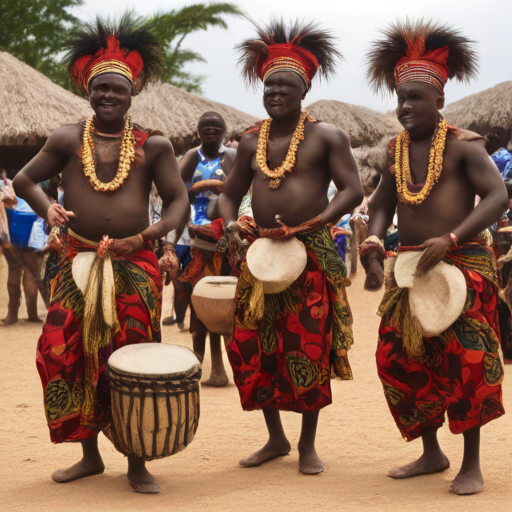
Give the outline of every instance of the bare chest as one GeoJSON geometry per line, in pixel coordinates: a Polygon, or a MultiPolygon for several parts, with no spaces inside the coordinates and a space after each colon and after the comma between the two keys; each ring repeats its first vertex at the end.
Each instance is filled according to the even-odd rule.
{"type": "MultiPolygon", "coordinates": [[[[72,155],[62,174],[62,185],[64,189],[66,205],[70,200],[86,207],[96,208],[100,204],[106,208],[120,202],[129,204],[133,201],[139,202],[149,194],[152,180],[147,163],[141,158],[137,158],[131,167],[122,185],[112,192],[102,192],[95,190],[89,179],[85,174],[81,156],[81,146],[77,145],[76,151],[72,155]]],[[[120,148],[121,144],[119,139],[119,143],[95,144],[94,151],[94,173],[98,180],[103,183],[112,182],[118,173],[120,148]]]]}
{"type": "MultiPolygon", "coordinates": [[[[267,169],[273,171],[279,170],[285,162],[293,162],[293,168],[291,172],[286,173],[286,176],[293,177],[300,181],[314,178],[318,179],[319,175],[325,174],[328,177],[327,154],[325,145],[320,138],[313,133],[307,133],[303,141],[300,141],[296,150],[291,147],[292,136],[275,140],[269,140],[267,146],[266,151],[262,151],[261,160],[265,162],[267,169]]],[[[258,150],[256,147],[252,160],[252,168],[255,173],[255,180],[266,180],[265,168],[262,170],[258,164],[258,150]]]]}
{"type": "MultiPolygon", "coordinates": [[[[465,168],[463,160],[458,153],[447,146],[444,155],[442,169],[439,181],[435,184],[421,204],[409,204],[398,201],[398,221],[401,240],[405,245],[421,243],[428,238],[442,235],[453,230],[457,226],[470,214],[474,207],[475,191],[465,172],[465,168]]],[[[425,170],[424,176],[414,176],[416,183],[425,182],[428,170],[428,153],[427,158],[421,162],[425,170]]]]}

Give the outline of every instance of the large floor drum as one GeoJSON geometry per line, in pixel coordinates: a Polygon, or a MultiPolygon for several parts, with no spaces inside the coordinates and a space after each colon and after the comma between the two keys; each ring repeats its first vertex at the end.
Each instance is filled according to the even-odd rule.
{"type": "Polygon", "coordinates": [[[108,362],[108,373],[111,390],[112,416],[111,436],[116,448],[126,456],[144,457],[146,461],[170,456],[186,448],[192,441],[198,426],[200,410],[199,399],[199,381],[201,377],[201,366],[194,353],[185,347],[156,343],[125,346],[112,354],[108,362]]]}

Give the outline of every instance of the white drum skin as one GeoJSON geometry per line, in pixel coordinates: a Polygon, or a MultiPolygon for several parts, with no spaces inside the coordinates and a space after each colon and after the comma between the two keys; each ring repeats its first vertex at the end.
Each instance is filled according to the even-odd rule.
{"type": "Polygon", "coordinates": [[[200,412],[199,401],[199,381],[201,377],[201,366],[194,353],[185,347],[155,343],[126,346],[113,353],[108,362],[108,374],[111,391],[112,421],[109,434],[117,450],[128,456],[142,457],[147,461],[169,456],[183,450],[193,439],[198,426],[200,412]]]}
{"type": "Polygon", "coordinates": [[[236,287],[238,282],[237,278],[229,276],[208,276],[201,279],[194,288],[191,299],[195,311],[198,317],[210,332],[230,336],[234,329],[236,287]]]}
{"type": "Polygon", "coordinates": [[[250,272],[255,278],[263,283],[263,292],[269,294],[279,293],[285,290],[300,277],[307,263],[307,253],[303,243],[296,238],[293,237],[286,240],[278,240],[267,238],[261,238],[255,241],[249,248],[247,252],[247,265],[250,272]]]}

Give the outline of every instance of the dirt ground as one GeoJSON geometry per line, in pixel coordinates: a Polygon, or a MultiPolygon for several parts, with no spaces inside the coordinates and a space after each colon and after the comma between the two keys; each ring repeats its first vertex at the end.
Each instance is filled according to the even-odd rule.
{"type": "MultiPolygon", "coordinates": [[[[149,468],[161,483],[162,491],[160,495],[142,495],[131,491],[125,476],[126,462],[104,436],[100,435],[100,446],[106,466],[105,474],[66,484],[56,484],[49,478],[54,469],[70,466],[80,458],[81,450],[78,444],[51,445],[42,406],[42,390],[35,365],[35,347],[42,326],[22,321],[11,327],[0,326],[0,442],[0,510],[5,511],[137,511],[249,511],[256,510],[293,512],[314,510],[427,512],[431,511],[458,512],[487,509],[494,512],[509,511],[512,498],[512,413],[492,422],[483,429],[482,462],[485,484],[484,493],[461,498],[447,491],[461,463],[463,437],[451,434],[446,426],[440,432],[441,443],[453,466],[447,472],[399,481],[388,478],[385,473],[390,467],[412,461],[420,455],[420,442],[404,443],[388,411],[377,375],[374,356],[379,318],[375,314],[381,294],[362,291],[362,274],[357,274],[348,292],[354,316],[355,345],[349,354],[355,380],[332,382],[334,403],[321,412],[317,448],[326,465],[325,473],[315,476],[300,475],[297,470],[298,453],[295,447],[287,457],[273,461],[259,468],[245,469],[238,467],[237,461],[260,447],[267,439],[262,413],[242,411],[234,383],[220,389],[202,387],[200,425],[193,443],[184,451],[172,457],[148,463],[149,468]]],[[[176,326],[165,326],[162,341],[191,347],[189,333],[179,333],[176,326]]],[[[282,418],[291,443],[296,446],[299,436],[300,416],[286,412],[282,418]]],[[[6,315],[6,262],[0,256],[0,319],[6,315]]],[[[507,366],[504,386],[505,408],[512,411],[512,366],[507,366]]],[[[203,375],[209,376],[209,357],[207,353],[203,375]]],[[[43,319],[45,312],[41,304],[40,313],[43,319]]],[[[27,317],[23,307],[20,318],[27,317]]]]}

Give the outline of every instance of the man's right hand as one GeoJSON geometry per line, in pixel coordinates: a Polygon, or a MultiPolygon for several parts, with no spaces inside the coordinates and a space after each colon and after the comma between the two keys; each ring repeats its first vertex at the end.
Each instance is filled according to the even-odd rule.
{"type": "Polygon", "coordinates": [[[52,227],[59,226],[59,227],[63,224],[68,222],[70,217],[75,217],[75,214],[71,211],[67,211],[61,206],[57,203],[53,203],[47,210],[47,220],[48,224],[52,227]]]}

